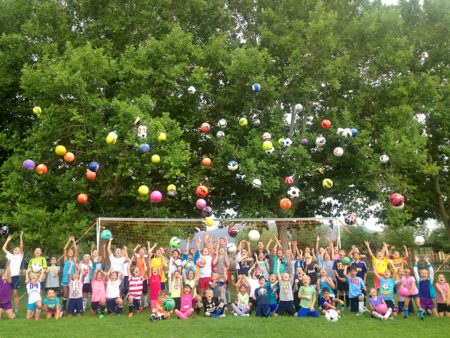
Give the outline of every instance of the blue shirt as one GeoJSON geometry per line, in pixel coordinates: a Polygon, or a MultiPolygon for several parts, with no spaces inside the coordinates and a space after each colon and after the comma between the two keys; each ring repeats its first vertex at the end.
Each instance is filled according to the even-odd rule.
{"type": "MultiPolygon", "coordinates": [[[[195,251],[195,253],[193,257],[193,261],[194,265],[195,265],[197,261],[200,256],[200,253],[197,251],[195,251]]],[[[188,260],[189,258],[189,254],[183,253],[182,258],[182,260],[188,260]]]]}
{"type": "Polygon", "coordinates": [[[269,290],[271,288],[269,288],[265,286],[263,287],[258,287],[255,291],[254,295],[256,299],[257,303],[257,305],[270,305],[269,290]]]}
{"type": "Polygon", "coordinates": [[[92,281],[93,276],[94,276],[97,266],[98,265],[100,265],[102,272],[104,269],[103,263],[94,262],[93,265],[92,273],[90,278],[92,281]]]}
{"type": "Polygon", "coordinates": [[[365,263],[361,261],[357,263],[356,262],[352,262],[351,265],[352,266],[356,267],[357,271],[357,277],[359,277],[364,280],[364,275],[367,274],[367,267],[365,263]]]}
{"type": "Polygon", "coordinates": [[[341,260],[337,259],[339,260],[335,260],[333,266],[333,270],[337,271],[338,275],[340,278],[344,278],[345,277],[344,274],[345,265],[343,264],[341,260]]]}
{"type": "MultiPolygon", "coordinates": [[[[285,273],[286,265],[286,258],[282,257],[279,258],[281,259],[279,260],[284,261],[284,263],[282,262],[280,265],[279,273],[281,274],[285,273]]],[[[276,274],[277,274],[278,264],[277,260],[279,257],[277,256],[273,256],[274,264],[273,273],[276,274]]]]}
{"type": "Polygon", "coordinates": [[[365,286],[364,281],[359,277],[354,277],[348,276],[347,279],[347,281],[349,285],[349,298],[355,298],[362,294],[362,288],[366,287],[365,286]]]}
{"type": "Polygon", "coordinates": [[[393,280],[394,279],[386,279],[382,277],[380,279],[380,285],[379,296],[380,296],[385,300],[392,300],[393,298],[394,292],[394,288],[395,284],[393,280]]]}
{"type": "Polygon", "coordinates": [[[64,264],[63,273],[62,277],[61,284],[65,286],[68,286],[68,274],[70,266],[73,262],[73,264],[72,268],[70,272],[70,277],[72,277],[72,276],[75,271],[76,265],[74,260],[73,258],[71,259],[67,259],[64,264]]]}
{"type": "Polygon", "coordinates": [[[59,298],[57,297],[56,296],[52,302],[50,302],[49,298],[47,298],[44,300],[44,304],[47,305],[47,309],[52,310],[56,310],[57,306],[59,303],[59,298]]]}
{"type": "Polygon", "coordinates": [[[272,288],[270,282],[267,282],[265,285],[265,286],[269,291],[269,296],[270,304],[275,304],[277,303],[276,299],[276,295],[275,295],[277,291],[278,287],[278,285],[275,285],[273,289],[272,288]]]}

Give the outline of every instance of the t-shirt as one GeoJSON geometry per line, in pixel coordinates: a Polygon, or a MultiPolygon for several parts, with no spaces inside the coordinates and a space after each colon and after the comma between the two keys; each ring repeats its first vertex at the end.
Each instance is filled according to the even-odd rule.
{"type": "Polygon", "coordinates": [[[59,277],[60,267],[58,266],[49,266],[47,270],[48,271],[46,281],[46,288],[57,288],[60,286],[59,283],[59,277]]]}
{"type": "Polygon", "coordinates": [[[11,284],[6,280],[0,280],[0,303],[6,303],[11,302],[11,284]]]}
{"type": "Polygon", "coordinates": [[[391,300],[393,299],[394,291],[395,284],[392,278],[390,279],[386,279],[382,277],[381,276],[380,283],[380,287],[379,296],[380,296],[385,300],[391,300]]]}
{"type": "Polygon", "coordinates": [[[420,280],[419,283],[419,294],[420,298],[433,298],[431,297],[430,288],[431,284],[429,280],[427,279],[423,280],[420,280]]]}
{"type": "Polygon", "coordinates": [[[119,279],[115,279],[117,280],[113,281],[110,279],[109,278],[107,282],[106,293],[106,297],[110,299],[120,297],[120,288],[121,280],[119,279]]]}
{"type": "Polygon", "coordinates": [[[83,283],[81,279],[77,279],[79,280],[71,280],[69,283],[69,299],[77,299],[82,298],[82,291],[83,283]]]}
{"type": "Polygon", "coordinates": [[[89,262],[90,263],[86,264],[83,262],[81,263],[81,267],[82,271],[80,273],[81,275],[85,275],[83,282],[84,283],[90,283],[91,277],[90,269],[92,266],[93,265],[89,262]]]}
{"type": "Polygon", "coordinates": [[[315,289],[311,286],[301,286],[298,293],[300,297],[300,295],[312,297],[311,298],[310,300],[305,298],[300,298],[300,306],[303,308],[310,308],[314,299],[315,295],[315,289]]]}
{"type": "MultiPolygon", "coordinates": [[[[236,252],[235,257],[236,265],[236,269],[237,271],[240,270],[240,266],[239,261],[242,257],[242,255],[240,251],[238,252],[236,252]]],[[[240,271],[239,274],[241,274],[240,271]]]]}
{"type": "Polygon", "coordinates": [[[317,272],[315,266],[317,263],[317,262],[313,260],[309,263],[308,264],[305,260],[303,263],[303,269],[305,273],[305,274],[309,276],[311,280],[310,283],[311,285],[315,285],[317,282],[317,272]]]}
{"type": "Polygon", "coordinates": [[[180,298],[180,311],[184,313],[185,312],[189,311],[192,307],[192,301],[193,299],[192,294],[187,294],[183,293],[180,298]]]}
{"type": "Polygon", "coordinates": [[[140,268],[139,269],[139,276],[143,276],[145,280],[146,278],[147,280],[148,276],[145,272],[145,257],[140,257],[139,255],[136,259],[136,267],[140,268]]]}
{"type": "Polygon", "coordinates": [[[418,290],[416,284],[415,278],[412,276],[411,275],[408,279],[406,276],[403,276],[401,280],[402,280],[402,284],[408,289],[408,292],[412,287],[412,292],[410,292],[410,296],[419,294],[418,293],[418,290]]]}
{"type": "Polygon", "coordinates": [[[93,280],[91,281],[92,293],[92,297],[91,301],[94,302],[98,302],[105,299],[106,297],[105,285],[105,281],[102,279],[100,280],[93,280]]]}
{"type": "MultiPolygon", "coordinates": [[[[397,301],[399,302],[403,302],[405,301],[405,297],[401,296],[399,292],[398,291],[400,287],[401,286],[397,286],[396,291],[397,297],[397,301]]],[[[395,284],[397,285],[401,282],[401,278],[399,278],[395,280],[395,284]]]]}
{"type": "Polygon", "coordinates": [[[26,287],[28,295],[28,304],[33,304],[39,301],[41,301],[41,294],[40,296],[41,288],[41,282],[39,281],[33,284],[29,281],[26,282],[26,287]]]}
{"type": "Polygon", "coordinates": [[[202,268],[200,268],[200,272],[199,276],[200,278],[211,277],[212,271],[212,257],[210,256],[203,256],[203,255],[199,257],[202,258],[206,259],[206,263],[204,267],[202,268]]]}
{"type": "Polygon", "coordinates": [[[58,297],[56,297],[52,300],[54,301],[50,301],[49,297],[44,300],[44,304],[46,305],[48,310],[56,310],[59,305],[60,302],[58,297]]]}
{"type": "MultiPolygon", "coordinates": [[[[379,274],[384,274],[384,273],[388,267],[389,263],[388,257],[387,259],[386,257],[380,260],[380,263],[376,272],[379,274]]],[[[373,258],[372,261],[373,267],[377,267],[375,266],[377,265],[379,260],[375,258],[373,258]]]]}
{"type": "Polygon", "coordinates": [[[261,287],[258,287],[255,291],[254,296],[256,297],[257,305],[270,305],[269,290],[269,288],[265,286],[261,287]]]}
{"type": "Polygon", "coordinates": [[[179,266],[181,266],[182,261],[179,258],[175,259],[172,257],[171,256],[169,263],[169,272],[173,272],[178,270],[178,268],[175,264],[175,263],[179,266]]]}
{"type": "Polygon", "coordinates": [[[338,276],[341,278],[345,278],[344,274],[345,266],[340,259],[336,259],[338,260],[335,260],[333,266],[333,270],[337,272],[338,276]]]}
{"type": "Polygon", "coordinates": [[[286,266],[287,262],[286,258],[283,257],[279,257],[275,255],[273,257],[274,264],[273,271],[276,274],[278,271],[278,259],[280,259],[280,266],[279,273],[281,274],[285,273],[286,266]]]}
{"type": "Polygon", "coordinates": [[[110,253],[109,258],[111,265],[111,272],[113,272],[117,271],[123,274],[124,274],[124,266],[126,259],[125,257],[116,258],[112,253],[111,255],[110,253]]]}
{"type": "Polygon", "coordinates": [[[211,314],[215,312],[220,303],[219,301],[212,298],[209,302],[205,296],[202,301],[204,310],[205,310],[205,313],[209,313],[211,314]]]}
{"type": "Polygon", "coordinates": [[[158,293],[161,289],[161,285],[162,279],[160,275],[151,275],[149,278],[150,295],[150,299],[153,300],[159,299],[158,298],[158,293]]]}
{"type": "Polygon", "coordinates": [[[220,275],[218,276],[224,277],[224,273],[223,268],[225,267],[226,269],[226,261],[225,256],[220,256],[220,254],[217,258],[217,262],[215,267],[215,271],[220,275]]]}
{"type": "Polygon", "coordinates": [[[333,305],[333,300],[334,298],[330,296],[328,299],[326,299],[323,297],[320,298],[320,305],[323,310],[327,310],[330,309],[330,305],[333,305]]]}
{"type": "Polygon", "coordinates": [[[246,293],[243,295],[240,293],[238,293],[236,297],[236,303],[238,308],[242,310],[243,309],[246,307],[248,307],[249,301],[249,295],[250,294],[246,293]]]}
{"type": "Polygon", "coordinates": [[[438,283],[435,284],[436,292],[436,302],[441,304],[444,303],[443,298],[441,294],[438,290],[437,288],[439,287],[443,293],[446,298],[447,298],[448,294],[447,292],[449,287],[449,284],[447,283],[442,284],[438,283]]]}
{"type": "Polygon", "coordinates": [[[363,280],[359,277],[354,277],[348,276],[347,279],[347,281],[349,285],[349,298],[353,298],[358,297],[361,293],[362,295],[362,288],[366,287],[365,286],[365,284],[363,280]]]}
{"type": "Polygon", "coordinates": [[[210,287],[213,291],[213,297],[218,300],[221,300],[221,289],[223,292],[223,286],[226,284],[222,281],[217,281],[213,288],[213,282],[210,282],[209,285],[209,289],[210,287]]]}
{"type": "Polygon", "coordinates": [[[242,274],[247,276],[251,266],[252,262],[253,261],[249,260],[243,259],[240,263],[240,267],[239,274],[242,274]]]}
{"type": "Polygon", "coordinates": [[[71,278],[76,268],[75,260],[73,258],[69,258],[65,260],[63,269],[62,280],[62,284],[67,286],[69,281],[68,278],[69,278],[68,275],[71,264],[72,264],[72,268],[70,271],[70,278],[71,278]]]}
{"type": "Polygon", "coordinates": [[[182,281],[181,277],[177,279],[175,278],[173,278],[171,282],[172,283],[171,288],[171,297],[173,297],[177,298],[181,296],[182,285],[182,281]]]}
{"type": "Polygon", "coordinates": [[[373,308],[374,308],[375,310],[378,305],[382,304],[382,297],[377,297],[376,301],[374,298],[370,297],[369,301],[373,308]]]}
{"type": "Polygon", "coordinates": [[[357,262],[359,263],[353,261],[350,265],[356,267],[357,275],[357,277],[359,277],[364,280],[364,275],[367,274],[367,267],[365,263],[361,261],[357,262]]]}
{"type": "MultiPolygon", "coordinates": [[[[165,274],[165,268],[167,267],[167,263],[164,257],[158,258],[154,257],[151,261],[150,267],[153,268],[153,267],[157,267],[161,276],[161,282],[164,283],[167,281],[167,278],[165,274]]],[[[148,270],[151,271],[151,269],[148,270]]]]}
{"type": "Polygon", "coordinates": [[[259,287],[259,281],[258,279],[250,278],[249,277],[248,281],[250,285],[250,297],[253,297],[254,295],[255,290],[259,287]]]}
{"type": "Polygon", "coordinates": [[[129,295],[135,297],[140,297],[142,293],[143,289],[143,282],[144,280],[142,276],[135,277],[131,276],[130,278],[129,276],[129,295]]]}
{"type": "Polygon", "coordinates": [[[280,289],[279,296],[280,301],[291,301],[293,300],[292,283],[289,279],[289,281],[285,281],[281,280],[280,279],[279,284],[280,289]]]}
{"type": "Polygon", "coordinates": [[[155,304],[156,308],[157,312],[156,310],[157,315],[163,315],[169,313],[163,309],[162,305],[162,301],[158,299],[155,304]]]}
{"type": "Polygon", "coordinates": [[[21,254],[11,254],[9,251],[6,255],[6,259],[10,261],[10,266],[11,276],[19,276],[20,274],[20,269],[23,258],[23,255],[21,254]]]}
{"type": "Polygon", "coordinates": [[[32,264],[36,263],[41,265],[43,269],[46,269],[47,267],[47,262],[45,258],[43,257],[37,257],[39,258],[34,258],[30,259],[30,260],[28,264],[28,269],[30,269],[32,264]]]}
{"type": "Polygon", "coordinates": [[[392,261],[394,267],[398,270],[404,268],[404,263],[405,263],[403,258],[394,258],[392,261]]]}
{"type": "Polygon", "coordinates": [[[278,284],[276,285],[272,288],[270,282],[267,282],[265,285],[266,289],[267,287],[269,291],[269,294],[270,304],[275,304],[277,303],[276,294],[279,288],[278,284]]]}
{"type": "Polygon", "coordinates": [[[325,270],[327,274],[327,277],[329,277],[335,281],[336,281],[336,276],[334,272],[333,265],[334,267],[334,260],[331,260],[327,261],[323,260],[322,262],[322,266],[325,270]]]}

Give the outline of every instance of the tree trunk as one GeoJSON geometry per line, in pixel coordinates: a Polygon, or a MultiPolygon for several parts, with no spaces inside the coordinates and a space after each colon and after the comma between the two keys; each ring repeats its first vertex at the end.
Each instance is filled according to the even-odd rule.
{"type": "Polygon", "coordinates": [[[281,244],[283,248],[283,250],[286,250],[288,247],[288,242],[287,229],[287,225],[285,224],[278,224],[277,222],[278,237],[281,242],[281,244]]]}
{"type": "Polygon", "coordinates": [[[447,211],[445,207],[444,200],[440,187],[438,175],[434,176],[433,177],[434,185],[438,200],[438,206],[440,215],[441,213],[442,221],[443,223],[446,228],[449,242],[450,242],[450,227],[449,216],[447,211]]]}

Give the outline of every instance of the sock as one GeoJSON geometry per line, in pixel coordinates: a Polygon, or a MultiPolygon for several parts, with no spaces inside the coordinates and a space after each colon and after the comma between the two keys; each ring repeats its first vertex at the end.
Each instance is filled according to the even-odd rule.
{"type": "Polygon", "coordinates": [[[176,316],[182,319],[186,319],[189,318],[185,316],[185,314],[180,311],[177,311],[176,316]]]}
{"type": "Polygon", "coordinates": [[[83,298],[83,310],[85,313],[87,302],[87,298],[83,298]]]}
{"type": "Polygon", "coordinates": [[[100,310],[102,315],[106,314],[105,313],[105,310],[106,306],[100,306],[100,310]]]}
{"type": "Polygon", "coordinates": [[[116,314],[121,314],[122,312],[123,306],[117,306],[116,314]]]}
{"type": "Polygon", "coordinates": [[[134,309],[134,304],[133,303],[129,303],[129,313],[133,313],[134,309]]]}
{"type": "Polygon", "coordinates": [[[235,305],[232,305],[233,310],[238,314],[241,316],[245,314],[235,305]]]}
{"type": "Polygon", "coordinates": [[[63,306],[63,311],[67,310],[66,309],[67,299],[66,297],[63,297],[63,304],[62,308],[63,306]]]}
{"type": "Polygon", "coordinates": [[[424,314],[422,309],[420,307],[418,310],[419,315],[421,319],[424,319],[424,314]]]}
{"type": "Polygon", "coordinates": [[[377,313],[376,313],[375,317],[380,319],[384,318],[383,317],[381,314],[377,313]]]}
{"type": "Polygon", "coordinates": [[[385,319],[389,318],[390,314],[391,316],[392,310],[393,309],[389,308],[388,309],[385,315],[384,316],[385,319]]]}
{"type": "Polygon", "coordinates": [[[349,307],[350,303],[350,299],[348,295],[344,295],[345,299],[346,307],[349,307]]]}
{"type": "Polygon", "coordinates": [[[364,311],[364,303],[363,301],[359,301],[358,304],[358,311],[361,313],[365,312],[364,311]]]}
{"type": "Polygon", "coordinates": [[[148,299],[147,295],[144,295],[143,302],[143,304],[144,308],[148,307],[148,299]]]}
{"type": "Polygon", "coordinates": [[[19,309],[19,298],[17,297],[14,298],[15,309],[16,313],[19,309]]]}
{"type": "Polygon", "coordinates": [[[404,308],[404,317],[407,318],[408,318],[408,308],[404,308]]]}
{"type": "MultiPolygon", "coordinates": [[[[41,310],[36,308],[35,317],[39,317],[41,312],[41,310]]],[[[423,317],[423,314],[422,315],[423,317]]]]}
{"type": "Polygon", "coordinates": [[[431,309],[427,308],[426,311],[429,315],[432,315],[432,313],[431,309]]]}

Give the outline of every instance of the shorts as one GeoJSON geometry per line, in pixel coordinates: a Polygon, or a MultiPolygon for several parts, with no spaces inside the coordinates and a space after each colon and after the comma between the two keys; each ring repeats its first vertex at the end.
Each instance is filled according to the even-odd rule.
{"type": "Polygon", "coordinates": [[[359,300],[358,298],[359,296],[353,298],[349,298],[350,300],[351,312],[355,312],[355,313],[359,311],[359,300]]]}
{"type": "Polygon", "coordinates": [[[276,313],[279,315],[284,315],[285,311],[289,313],[289,315],[293,315],[296,311],[294,306],[293,301],[280,301],[278,308],[276,313]]]}
{"type": "Polygon", "coordinates": [[[57,313],[57,309],[47,309],[46,312],[48,314],[56,314],[57,313]]]}
{"type": "Polygon", "coordinates": [[[82,292],[85,293],[92,293],[91,283],[84,283],[82,288],[82,292]]]}
{"type": "Polygon", "coordinates": [[[442,303],[437,303],[437,309],[438,313],[449,312],[450,314],[450,306],[446,305],[448,304],[442,303]]]}
{"type": "Polygon", "coordinates": [[[417,295],[410,295],[404,298],[409,298],[410,300],[421,297],[418,295],[420,294],[415,294],[417,295]]]}
{"type": "Polygon", "coordinates": [[[3,309],[5,311],[10,310],[12,309],[12,305],[11,301],[8,302],[0,303],[0,309],[3,309]]]}
{"type": "Polygon", "coordinates": [[[15,290],[19,289],[20,285],[20,276],[11,276],[11,287],[14,291],[15,290]]]}
{"type": "Polygon", "coordinates": [[[117,303],[116,305],[116,303],[117,297],[109,299],[106,300],[107,309],[109,314],[115,313],[117,303]]]}
{"type": "Polygon", "coordinates": [[[136,310],[140,310],[141,305],[141,301],[140,297],[134,297],[133,301],[133,305],[136,310]]]}
{"type": "Polygon", "coordinates": [[[145,280],[143,282],[143,288],[142,293],[143,295],[147,295],[148,293],[148,282],[149,281],[145,280]]]}
{"type": "Polygon", "coordinates": [[[74,299],[69,299],[67,311],[68,314],[72,315],[76,312],[77,314],[81,314],[84,312],[83,309],[83,299],[81,298],[78,298],[74,299]]]}
{"type": "Polygon", "coordinates": [[[129,284],[129,278],[128,276],[124,276],[123,279],[121,287],[122,285],[122,294],[121,292],[122,297],[124,297],[128,294],[129,284]]]}
{"type": "Polygon", "coordinates": [[[33,303],[28,304],[27,310],[33,311],[37,307],[37,303],[39,303],[42,301],[38,301],[33,303]]]}
{"type": "MultiPolygon", "coordinates": [[[[404,301],[399,301],[398,303],[398,307],[397,312],[399,313],[403,313],[404,311],[404,301]]],[[[414,309],[413,304],[414,303],[410,302],[408,307],[408,311],[411,315],[412,314],[414,313],[414,309]]]]}
{"type": "Polygon", "coordinates": [[[392,300],[385,300],[386,306],[392,310],[392,312],[395,312],[396,311],[396,307],[394,301],[392,300]]]}
{"type": "Polygon", "coordinates": [[[301,308],[299,311],[297,316],[300,317],[304,317],[308,316],[313,317],[319,317],[319,315],[315,309],[312,311],[311,312],[310,308],[301,308]]]}
{"type": "Polygon", "coordinates": [[[161,285],[161,290],[164,291],[166,290],[166,286],[165,282],[162,282],[161,285]]]}
{"type": "Polygon", "coordinates": [[[180,310],[181,304],[181,298],[179,297],[172,297],[175,302],[175,309],[180,310]]]}
{"type": "Polygon", "coordinates": [[[274,304],[270,304],[270,312],[275,312],[277,310],[278,306],[278,304],[276,303],[272,303],[274,304]]]}
{"type": "Polygon", "coordinates": [[[337,282],[337,290],[342,291],[347,291],[349,290],[349,286],[347,282],[348,281],[343,282],[338,279],[337,282]]]}
{"type": "Polygon", "coordinates": [[[211,277],[204,277],[199,279],[199,288],[201,289],[205,289],[209,288],[209,284],[211,281],[211,277]]]}
{"type": "Polygon", "coordinates": [[[426,298],[422,297],[421,299],[420,297],[420,305],[422,309],[435,309],[435,305],[433,299],[434,298],[426,298]]]}
{"type": "Polygon", "coordinates": [[[271,316],[270,311],[270,304],[263,304],[261,305],[257,305],[256,308],[256,316],[259,317],[269,317],[271,316]]]}

